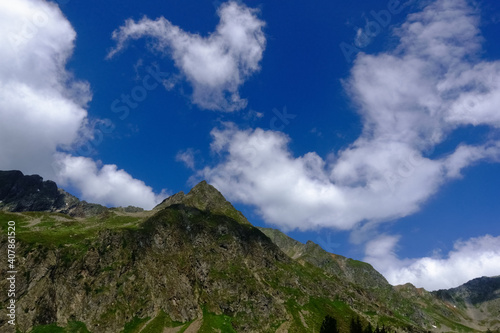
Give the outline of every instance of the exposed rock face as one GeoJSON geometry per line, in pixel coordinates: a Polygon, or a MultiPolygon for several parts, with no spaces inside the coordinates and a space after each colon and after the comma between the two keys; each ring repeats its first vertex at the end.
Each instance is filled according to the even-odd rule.
{"type": "Polygon", "coordinates": [[[65,195],[59,191],[55,182],[51,181],[43,181],[43,178],[37,175],[25,176],[21,171],[0,171],[0,207],[7,210],[16,212],[25,211],[55,211],[65,206],[65,195]]]}
{"type": "Polygon", "coordinates": [[[422,306],[424,304],[429,307],[434,307],[434,314],[445,317],[454,318],[457,322],[461,322],[461,318],[455,313],[451,313],[428,292],[423,289],[418,289],[410,284],[394,287],[388,283],[386,279],[368,263],[355,260],[331,253],[324,250],[317,244],[311,241],[304,244],[293,239],[278,230],[269,228],[258,228],[264,233],[288,255],[299,262],[307,262],[342,280],[351,284],[351,289],[362,290],[363,294],[367,300],[378,308],[378,312],[390,316],[397,308],[397,312],[422,327],[432,327],[433,323],[432,315],[423,311],[422,306]]]}
{"type": "Polygon", "coordinates": [[[84,217],[96,216],[107,211],[106,207],[96,204],[90,204],[77,198],[61,189],[58,188],[55,182],[49,180],[45,181],[38,175],[25,175],[20,171],[0,171],[0,210],[15,212],[37,211],[56,212],[67,214],[71,216],[84,217]]]}
{"type": "MultiPolygon", "coordinates": [[[[185,322],[202,317],[204,312],[233,317],[232,326],[237,332],[272,332],[272,327],[292,317],[289,301],[307,304],[310,297],[335,297],[343,294],[336,280],[323,279],[320,285],[309,278],[313,272],[306,272],[305,276],[296,276],[303,268],[287,256],[267,237],[256,228],[228,217],[181,204],[172,204],[147,219],[139,229],[127,229],[116,231],[102,231],[96,239],[88,240],[78,246],[33,248],[34,244],[20,244],[19,253],[24,259],[19,274],[18,321],[22,330],[27,332],[34,326],[57,322],[62,327],[72,320],[82,322],[93,332],[118,332],[135,317],[156,317],[161,310],[175,321],[185,322]]],[[[195,201],[203,200],[205,191],[201,191],[190,197],[195,201]]],[[[0,317],[0,327],[5,324],[0,317]]],[[[0,288],[6,283],[0,280],[0,288]]]]}
{"type": "Polygon", "coordinates": [[[257,331],[256,322],[268,329],[272,319],[286,318],[285,296],[281,295],[264,283],[247,283],[254,280],[254,274],[260,274],[265,281],[274,273],[268,268],[278,260],[287,264],[291,260],[254,227],[242,225],[229,218],[214,216],[190,207],[174,205],[158,213],[146,222],[142,229],[100,233],[97,239],[90,241],[85,252],[55,248],[36,252],[22,246],[22,256],[26,259],[22,266],[22,280],[18,284],[21,297],[18,303],[18,316],[21,329],[28,330],[34,326],[57,322],[63,326],[70,320],[82,321],[93,332],[120,332],[126,323],[137,317],[155,317],[159,311],[165,312],[175,321],[186,322],[203,316],[203,307],[212,313],[230,315],[240,314],[240,320],[235,325],[239,331],[257,331]],[[29,280],[23,277],[30,271],[29,280]]]}

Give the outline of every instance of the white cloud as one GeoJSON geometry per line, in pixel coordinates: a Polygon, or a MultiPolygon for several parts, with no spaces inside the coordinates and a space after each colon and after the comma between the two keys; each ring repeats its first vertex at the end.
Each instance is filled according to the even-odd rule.
{"type": "Polygon", "coordinates": [[[0,1],[0,68],[0,169],[18,169],[27,174],[36,173],[48,179],[63,179],[73,184],[84,194],[84,198],[95,202],[127,205],[132,204],[150,207],[157,202],[157,198],[149,187],[112,165],[105,165],[99,170],[91,159],[85,159],[87,168],[75,169],[75,162],[82,159],[66,155],[62,160],[57,152],[79,142],[88,139],[88,121],[87,105],[92,97],[88,83],[76,80],[71,73],[66,70],[65,66],[73,51],[76,34],[71,25],[55,3],[38,0],[0,1]],[[53,168],[54,162],[61,167],[61,163],[67,163],[64,175],[57,174],[58,169],[53,168]],[[108,198],[109,193],[116,193],[118,198],[114,201],[108,198]],[[89,177],[89,183],[85,182],[84,175],[89,177]],[[125,186],[125,180],[130,182],[130,187],[125,186]],[[142,195],[143,199],[138,199],[136,195],[142,195]],[[105,185],[106,189],[100,189],[105,185]]]}
{"type": "Polygon", "coordinates": [[[151,187],[148,186],[142,181],[135,179],[129,174],[123,170],[118,169],[116,165],[101,165],[89,158],[81,157],[76,157],[60,153],[56,159],[56,166],[58,170],[58,181],[64,185],[71,185],[77,187],[81,192],[82,198],[90,202],[96,202],[107,205],[114,206],[126,206],[131,205],[151,209],[162,201],[167,196],[165,192],[155,195],[151,187]]]}
{"type": "MultiPolygon", "coordinates": [[[[231,124],[222,130],[215,129],[211,132],[213,139],[212,148],[216,153],[227,154],[226,162],[214,168],[206,168],[199,173],[208,180],[231,200],[248,203],[257,206],[260,212],[269,222],[288,228],[295,228],[306,229],[331,223],[343,211],[344,197],[336,187],[328,185],[327,177],[322,170],[324,163],[318,155],[311,153],[297,159],[292,158],[290,153],[287,149],[288,137],[279,132],[264,131],[260,129],[254,130],[241,131],[231,124]]],[[[349,228],[348,222],[338,218],[339,228],[349,228]]]]}
{"type": "Polygon", "coordinates": [[[439,163],[426,160],[420,157],[414,161],[418,166],[411,170],[411,176],[395,180],[383,174],[384,169],[397,162],[397,156],[392,158],[391,153],[398,149],[403,157],[412,153],[403,146],[395,144],[387,147],[385,151],[359,151],[358,171],[365,177],[344,174],[341,181],[333,182],[330,175],[332,166],[327,164],[320,156],[312,152],[296,158],[288,149],[289,138],[281,132],[265,131],[261,129],[240,131],[234,124],[228,124],[222,129],[215,129],[211,132],[213,139],[211,149],[222,156],[223,162],[212,168],[207,167],[199,172],[199,176],[206,178],[231,200],[255,205],[265,220],[286,229],[314,229],[320,227],[332,227],[345,230],[349,230],[362,220],[382,220],[406,215],[418,209],[418,204],[426,198],[433,190],[438,177],[441,176],[439,163]],[[381,170],[370,170],[378,166],[381,170]]]}
{"type": "Polygon", "coordinates": [[[500,62],[479,61],[482,38],[479,33],[477,13],[462,0],[436,0],[418,13],[409,16],[407,22],[396,30],[401,42],[394,50],[375,55],[359,54],[345,84],[362,118],[363,128],[361,136],[346,149],[325,160],[314,152],[294,157],[287,146],[291,138],[282,133],[262,130],[241,130],[230,124],[212,131],[213,141],[211,148],[220,155],[219,164],[200,170],[199,176],[207,179],[232,200],[255,206],[265,220],[286,229],[298,228],[302,230],[329,227],[348,230],[368,221],[372,225],[412,214],[446,182],[461,176],[463,169],[483,160],[498,161],[500,154],[500,142],[492,141],[474,146],[463,143],[444,156],[429,158],[435,146],[444,141],[457,127],[481,124],[489,126],[492,132],[497,130],[499,117],[495,105],[500,97],[500,62]],[[464,102],[473,100],[474,106],[464,102]]]}
{"type": "Polygon", "coordinates": [[[195,156],[196,152],[191,148],[189,148],[183,151],[179,151],[176,156],[176,161],[178,161],[182,162],[190,169],[195,170],[195,156]]]}
{"type": "Polygon", "coordinates": [[[249,8],[242,4],[231,1],[221,5],[218,10],[220,21],[215,31],[207,37],[189,33],[174,25],[163,17],[153,20],[146,17],[136,23],[130,19],[126,21],[125,25],[114,31],[112,36],[118,45],[109,53],[108,58],[112,57],[118,52],[126,47],[126,43],[131,39],[137,39],[145,37],[153,37],[156,41],[149,44],[156,50],[170,54],[176,65],[193,87],[193,102],[203,108],[213,110],[233,111],[244,108],[248,102],[244,99],[240,98],[238,90],[249,76],[260,69],[259,63],[265,48],[266,40],[262,29],[265,23],[257,18],[257,11],[249,8]]]}
{"type": "Polygon", "coordinates": [[[391,284],[404,284],[409,282],[418,287],[423,287],[428,290],[447,289],[456,287],[474,278],[482,276],[494,276],[500,273],[500,237],[494,237],[490,235],[455,242],[454,249],[444,257],[438,255],[434,256],[415,259],[407,259],[401,260],[396,256],[395,251],[399,237],[395,236],[384,235],[367,243],[365,260],[370,263],[386,277],[391,284]]]}
{"type": "Polygon", "coordinates": [[[2,1],[0,5],[0,58],[0,119],[1,128],[0,141],[1,168],[6,169],[18,168],[28,173],[40,172],[46,175],[51,175],[50,163],[52,154],[59,146],[69,145],[77,139],[79,131],[85,123],[87,115],[86,104],[92,97],[87,83],[73,80],[70,73],[65,70],[65,64],[73,49],[76,34],[57,6],[53,3],[23,0],[14,2],[2,1]]]}

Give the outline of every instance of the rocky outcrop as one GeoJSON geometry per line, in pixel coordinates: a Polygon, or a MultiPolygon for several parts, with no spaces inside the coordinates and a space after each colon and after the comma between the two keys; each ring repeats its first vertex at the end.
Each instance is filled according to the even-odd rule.
{"type": "MultiPolygon", "coordinates": [[[[304,305],[310,297],[332,297],[340,291],[334,281],[324,280],[320,286],[304,277],[297,277],[294,273],[303,269],[288,257],[261,232],[250,225],[242,224],[226,216],[216,215],[180,204],[167,207],[145,221],[141,228],[116,231],[103,230],[97,238],[78,244],[61,247],[39,246],[20,242],[19,256],[24,258],[18,274],[19,299],[17,303],[19,328],[24,332],[36,326],[56,323],[63,327],[71,321],[83,322],[91,332],[120,332],[126,324],[136,318],[156,317],[162,311],[176,322],[187,322],[203,316],[204,310],[216,315],[233,317],[232,326],[237,332],[261,332],[272,331],[271,326],[286,320],[291,316],[285,302],[297,298],[304,305]]],[[[3,291],[6,281],[1,280],[0,287],[3,291]]],[[[0,320],[0,331],[3,323],[4,315],[0,320]]]]}
{"type": "Polygon", "coordinates": [[[434,328],[439,331],[454,331],[462,329],[461,325],[468,326],[478,330],[489,328],[500,328],[500,322],[496,319],[500,313],[500,277],[487,278],[485,277],[473,280],[457,288],[430,293],[422,288],[417,288],[410,283],[399,286],[391,286],[384,277],[369,264],[327,252],[318,245],[311,241],[304,244],[295,240],[278,230],[269,228],[258,228],[265,234],[283,251],[289,256],[299,262],[311,264],[338,278],[351,284],[351,290],[361,290],[366,299],[377,307],[377,313],[390,316],[397,312],[422,327],[434,328]],[[450,319],[440,322],[435,320],[435,316],[450,319]]]}
{"type": "Polygon", "coordinates": [[[80,200],[74,196],[57,187],[56,183],[50,180],[44,181],[42,177],[38,175],[25,175],[20,171],[14,170],[12,171],[0,171],[0,210],[15,212],[40,211],[41,212],[56,212],[66,214],[77,217],[87,217],[99,215],[107,211],[107,208],[101,205],[88,203],[80,200]]]}
{"type": "Polygon", "coordinates": [[[65,194],[59,191],[55,182],[51,181],[43,181],[43,178],[37,175],[24,176],[21,171],[0,171],[0,208],[14,212],[27,211],[55,211],[65,207],[65,194]]]}

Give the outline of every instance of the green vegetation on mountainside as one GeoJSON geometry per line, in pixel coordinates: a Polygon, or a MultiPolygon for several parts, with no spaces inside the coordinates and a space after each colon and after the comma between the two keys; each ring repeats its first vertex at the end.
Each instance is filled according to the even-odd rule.
{"type": "MultiPolygon", "coordinates": [[[[84,218],[49,212],[0,212],[0,225],[4,228],[10,219],[16,222],[17,255],[23,260],[18,273],[18,332],[100,332],[147,333],[162,332],[167,329],[232,332],[258,331],[263,332],[318,332],[327,316],[334,317],[340,332],[349,332],[353,318],[359,318],[363,327],[380,325],[399,331],[424,332],[436,326],[441,332],[473,332],[468,323],[476,324],[465,312],[466,307],[450,305],[464,292],[441,298],[411,285],[393,287],[369,264],[329,253],[313,242],[302,244],[276,230],[254,228],[214,187],[202,182],[186,195],[179,193],[167,199],[153,211],[145,212],[132,208],[106,209],[84,218]]],[[[4,232],[0,237],[2,249],[7,245],[4,232]]],[[[4,287],[6,282],[0,280],[0,287],[4,287]]]]}

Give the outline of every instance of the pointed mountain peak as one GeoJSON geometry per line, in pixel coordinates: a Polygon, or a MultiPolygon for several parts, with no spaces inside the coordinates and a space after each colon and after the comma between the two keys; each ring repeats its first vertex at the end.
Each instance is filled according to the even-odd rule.
{"type": "Polygon", "coordinates": [[[164,200],[164,201],[154,208],[154,210],[160,210],[176,204],[181,204],[201,210],[210,212],[214,214],[223,215],[227,216],[243,224],[250,224],[243,214],[234,208],[216,188],[203,180],[191,189],[188,194],[184,194],[182,191],[171,196],[164,200]]]}
{"type": "Polygon", "coordinates": [[[222,194],[214,187],[204,180],[191,189],[191,190],[186,196],[195,207],[201,210],[210,210],[217,206],[223,206],[229,204],[222,194]]]}
{"type": "Polygon", "coordinates": [[[214,189],[216,188],[209,184],[208,184],[206,180],[203,180],[198,183],[198,184],[193,187],[193,189],[198,188],[210,187],[214,189]]]}

